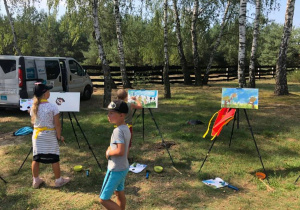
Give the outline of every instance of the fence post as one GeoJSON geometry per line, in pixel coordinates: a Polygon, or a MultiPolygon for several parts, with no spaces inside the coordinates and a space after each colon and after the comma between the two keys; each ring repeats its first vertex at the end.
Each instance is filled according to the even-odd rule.
{"type": "Polygon", "coordinates": [[[164,84],[164,68],[163,66],[161,70],[162,84],[164,84]]]}
{"type": "Polygon", "coordinates": [[[272,78],[274,78],[274,67],[272,67],[272,78]]]}
{"type": "Polygon", "coordinates": [[[257,68],[257,72],[259,77],[258,79],[260,79],[260,68],[257,68]]]}
{"type": "Polygon", "coordinates": [[[229,81],[229,69],[227,67],[226,70],[227,81],[229,81]]]}

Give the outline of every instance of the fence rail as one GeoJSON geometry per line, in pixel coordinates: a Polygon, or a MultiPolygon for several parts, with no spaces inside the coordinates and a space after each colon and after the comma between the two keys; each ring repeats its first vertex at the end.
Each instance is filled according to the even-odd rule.
{"type": "MultiPolygon", "coordinates": [[[[163,84],[163,66],[141,66],[139,67],[126,67],[127,75],[131,83],[138,84],[148,83],[159,84],[163,84]]],[[[212,66],[209,74],[209,78],[208,82],[212,82],[229,81],[237,79],[237,66],[212,66]]],[[[104,87],[104,80],[102,68],[103,67],[99,66],[83,65],[83,68],[87,70],[88,73],[91,77],[94,87],[104,87]]],[[[257,66],[255,72],[255,79],[271,79],[275,77],[276,66],[257,66]]],[[[171,84],[178,83],[183,83],[184,79],[181,67],[179,66],[169,66],[169,79],[171,84]]],[[[119,67],[110,67],[112,79],[117,86],[122,86],[122,78],[121,73],[119,67]]],[[[196,79],[193,70],[193,66],[188,67],[191,77],[192,83],[196,79]]],[[[287,67],[287,72],[288,72],[300,69],[299,65],[294,67],[287,67]]],[[[246,80],[249,76],[249,72],[247,70],[245,74],[246,80]]],[[[201,68],[202,76],[206,69],[201,68]]],[[[248,69],[248,67],[245,68],[248,69]]]]}

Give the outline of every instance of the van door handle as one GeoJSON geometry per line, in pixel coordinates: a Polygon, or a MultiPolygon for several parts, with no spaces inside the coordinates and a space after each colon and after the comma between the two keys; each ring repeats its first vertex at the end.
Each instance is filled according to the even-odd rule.
{"type": "Polygon", "coordinates": [[[72,76],[70,74],[70,82],[72,80],[72,76]]]}
{"type": "Polygon", "coordinates": [[[59,76],[59,82],[61,82],[61,76],[59,76]]]}

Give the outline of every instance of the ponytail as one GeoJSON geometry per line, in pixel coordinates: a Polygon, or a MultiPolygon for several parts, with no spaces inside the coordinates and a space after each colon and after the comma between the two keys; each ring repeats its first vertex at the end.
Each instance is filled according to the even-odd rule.
{"type": "Polygon", "coordinates": [[[38,110],[38,109],[40,102],[41,97],[38,97],[34,96],[33,101],[32,108],[31,106],[32,112],[31,118],[31,122],[34,126],[35,123],[38,110]]]}

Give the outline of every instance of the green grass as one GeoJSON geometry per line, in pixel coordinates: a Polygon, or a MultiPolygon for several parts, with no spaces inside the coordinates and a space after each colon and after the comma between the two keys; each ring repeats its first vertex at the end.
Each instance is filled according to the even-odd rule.
{"type": "Polygon", "coordinates": [[[292,72],[290,72],[287,76],[287,80],[290,82],[300,83],[300,73],[299,69],[297,70],[296,70],[292,72]]]}
{"type": "MultiPolygon", "coordinates": [[[[169,156],[165,149],[159,149],[161,138],[147,108],[144,117],[145,122],[144,141],[141,111],[137,111],[134,117],[134,136],[130,156],[136,162],[147,164],[151,172],[149,179],[145,179],[145,172],[137,174],[129,173],[126,182],[127,209],[260,209],[266,206],[270,209],[297,209],[300,205],[300,181],[294,186],[295,179],[300,175],[300,147],[299,110],[300,88],[299,83],[288,84],[290,95],[277,97],[273,95],[275,81],[268,80],[256,82],[259,89],[259,110],[247,110],[248,115],[263,162],[269,176],[270,185],[275,191],[267,191],[266,186],[255,177],[255,172],[263,170],[246,121],[244,113],[240,109],[239,129],[234,130],[231,147],[228,147],[232,126],[232,122],[224,127],[200,173],[199,170],[203,160],[211,144],[210,133],[205,139],[201,138],[207,128],[207,124],[213,113],[219,110],[222,87],[237,87],[236,83],[214,83],[207,87],[191,87],[179,85],[171,85],[172,99],[162,99],[163,94],[159,94],[158,109],[151,109],[157,124],[165,141],[176,143],[169,149],[176,167],[182,174],[173,169],[169,156]],[[240,189],[236,192],[229,188],[213,189],[203,184],[201,180],[219,177],[240,189]],[[188,125],[187,120],[198,119],[205,123],[204,125],[188,125]],[[164,166],[164,171],[158,175],[152,168],[156,165],[164,166]]],[[[98,196],[105,174],[106,166],[105,151],[108,146],[113,126],[108,123],[105,111],[101,109],[102,99],[102,91],[98,90],[90,101],[82,101],[80,106],[81,112],[75,114],[103,170],[99,171],[97,163],[73,118],[73,121],[81,148],[79,150],[68,116],[64,114],[63,136],[65,137],[67,145],[61,145],[61,163],[62,175],[72,177],[72,182],[60,189],[54,189],[54,176],[50,165],[41,165],[40,174],[46,181],[46,185],[37,190],[31,188],[32,181],[30,168],[31,160],[30,156],[19,173],[16,173],[31,148],[31,136],[15,137],[9,136],[19,128],[30,124],[30,119],[27,113],[12,110],[0,111],[0,144],[1,167],[0,176],[9,182],[6,186],[0,180],[0,197],[1,209],[103,209],[98,201],[98,196]],[[73,167],[78,164],[83,165],[85,169],[90,169],[90,177],[85,177],[85,172],[74,172],[73,167]]],[[[145,87],[151,89],[158,89],[159,93],[163,93],[163,86],[145,87]]],[[[136,88],[146,88],[140,86],[136,88]]]]}

